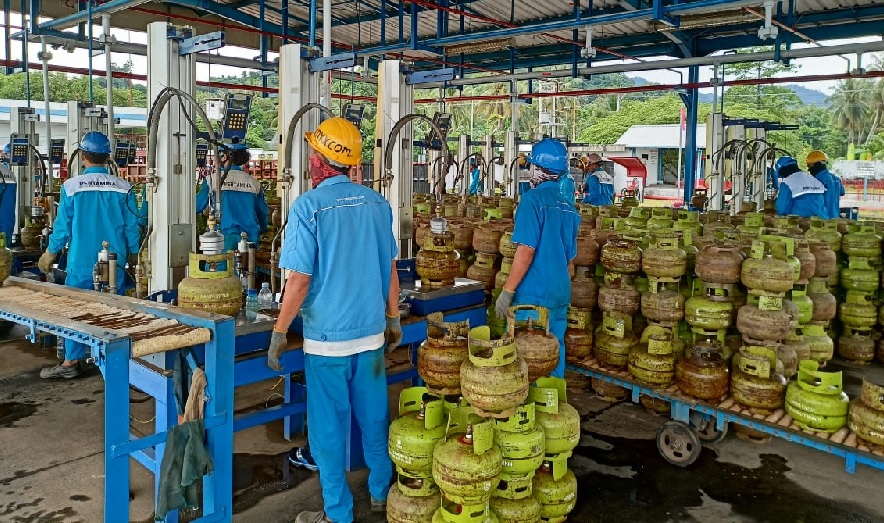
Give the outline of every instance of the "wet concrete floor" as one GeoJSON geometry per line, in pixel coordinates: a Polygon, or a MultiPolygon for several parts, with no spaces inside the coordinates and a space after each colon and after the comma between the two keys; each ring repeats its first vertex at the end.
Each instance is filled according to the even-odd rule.
{"type": "MultiPolygon", "coordinates": [[[[639,405],[605,403],[589,392],[569,397],[583,417],[583,437],[568,465],[578,477],[578,502],[568,521],[585,522],[845,522],[884,522],[884,496],[879,495],[884,473],[860,465],[855,475],[846,474],[842,459],[777,439],[767,444],[750,443],[731,436],[703,450],[697,462],[686,470],[669,464],[657,453],[655,433],[666,418],[649,414],[639,405]]],[[[54,363],[55,349],[40,349],[24,341],[0,341],[0,522],[23,523],[102,522],[103,498],[103,381],[95,371],[85,378],[53,382],[39,380],[39,368],[54,363]]],[[[287,442],[281,438],[281,424],[271,424],[235,434],[234,522],[292,522],[299,511],[321,508],[320,488],[316,474],[287,466],[287,450],[304,439],[287,442]]],[[[153,520],[153,479],[142,467],[132,461],[130,520],[147,523],[153,520]]],[[[354,492],[356,520],[361,523],[385,522],[385,516],[370,513],[365,470],[352,473],[349,479],[354,492]]],[[[237,409],[274,402],[281,385],[269,381],[238,393],[237,409]]],[[[131,391],[133,426],[151,427],[152,407],[139,391],[131,391]]],[[[182,514],[182,521],[193,520],[199,512],[182,514]]],[[[859,370],[849,368],[852,381],[859,370]]]]}

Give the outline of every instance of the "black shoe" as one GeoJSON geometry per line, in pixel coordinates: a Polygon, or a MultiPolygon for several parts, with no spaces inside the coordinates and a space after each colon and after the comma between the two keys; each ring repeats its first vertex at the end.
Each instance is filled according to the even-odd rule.
{"type": "Polygon", "coordinates": [[[312,471],[317,471],[318,468],[308,446],[298,447],[292,449],[289,453],[289,462],[296,467],[303,468],[312,471]]]}

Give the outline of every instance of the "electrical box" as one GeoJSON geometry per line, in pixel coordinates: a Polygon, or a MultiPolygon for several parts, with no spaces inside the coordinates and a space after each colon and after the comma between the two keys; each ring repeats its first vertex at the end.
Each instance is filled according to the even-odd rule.
{"type": "Polygon", "coordinates": [[[55,164],[61,164],[63,160],[64,155],[65,141],[64,139],[52,139],[50,142],[49,155],[49,159],[50,163],[55,164]]]}
{"type": "Polygon", "coordinates": [[[451,128],[451,123],[452,119],[450,113],[436,112],[431,120],[439,127],[443,134],[442,137],[437,136],[435,132],[431,129],[427,140],[428,148],[434,150],[442,150],[442,141],[447,135],[451,128]]]}
{"type": "Polygon", "coordinates": [[[31,153],[30,148],[30,139],[26,136],[22,136],[12,135],[10,145],[10,164],[16,166],[27,166],[29,162],[29,157],[31,153]]]}
{"type": "Polygon", "coordinates": [[[128,141],[118,140],[116,143],[114,154],[114,159],[118,167],[125,167],[132,163],[134,164],[136,155],[137,145],[128,141]]]}
{"type": "Polygon", "coordinates": [[[221,121],[224,119],[225,111],[225,100],[221,99],[209,99],[205,101],[206,107],[206,114],[208,118],[213,121],[221,121]]]}
{"type": "Polygon", "coordinates": [[[360,104],[348,103],[343,107],[343,117],[352,123],[358,128],[360,128],[364,113],[364,105],[360,104]]]}
{"type": "Polygon", "coordinates": [[[228,141],[237,138],[242,142],[245,140],[252,96],[248,95],[238,94],[229,94],[225,100],[226,105],[223,123],[223,139],[228,141]]]}
{"type": "Polygon", "coordinates": [[[207,164],[208,150],[209,149],[208,144],[202,143],[197,143],[195,147],[196,159],[196,166],[199,168],[205,168],[207,164]]]}

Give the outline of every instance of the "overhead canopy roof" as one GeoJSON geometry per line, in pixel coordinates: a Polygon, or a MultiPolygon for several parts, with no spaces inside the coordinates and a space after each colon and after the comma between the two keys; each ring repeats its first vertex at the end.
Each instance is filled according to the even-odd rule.
{"type": "MultiPolygon", "coordinates": [[[[598,53],[593,62],[630,57],[668,56],[673,57],[703,56],[716,51],[774,43],[757,38],[765,9],[761,0],[583,0],[546,2],[503,0],[332,0],[332,36],[336,51],[353,50],[362,55],[414,58],[421,69],[463,64],[464,73],[557,65],[585,66],[589,62],[579,54],[586,42],[586,27],[593,27],[592,43],[598,53]]],[[[113,26],[143,31],[148,23],[169,15],[172,23],[194,25],[200,33],[219,29],[223,25],[230,26],[225,39],[230,44],[260,49],[261,31],[267,38],[267,49],[277,49],[284,31],[291,42],[307,41],[310,31],[310,0],[173,0],[165,2],[141,1],[113,15],[113,26]],[[232,30],[246,25],[250,31],[232,30]]],[[[777,42],[783,45],[812,40],[881,35],[884,31],[884,4],[879,0],[782,0],[775,11],[775,21],[781,25],[777,42]]],[[[74,13],[78,2],[42,1],[41,15],[58,18],[74,13]]],[[[322,0],[316,0],[316,44],[322,42],[322,0]]],[[[104,4],[124,4],[126,0],[112,0],[104,4]]]]}

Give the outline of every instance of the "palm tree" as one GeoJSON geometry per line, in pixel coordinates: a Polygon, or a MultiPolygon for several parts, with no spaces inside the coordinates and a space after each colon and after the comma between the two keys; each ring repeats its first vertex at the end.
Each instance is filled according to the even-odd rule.
{"type": "Polygon", "coordinates": [[[832,124],[848,133],[850,143],[859,143],[865,135],[864,131],[867,117],[870,109],[868,100],[870,89],[870,82],[860,79],[849,78],[840,82],[830,99],[832,111],[832,124]]]}

